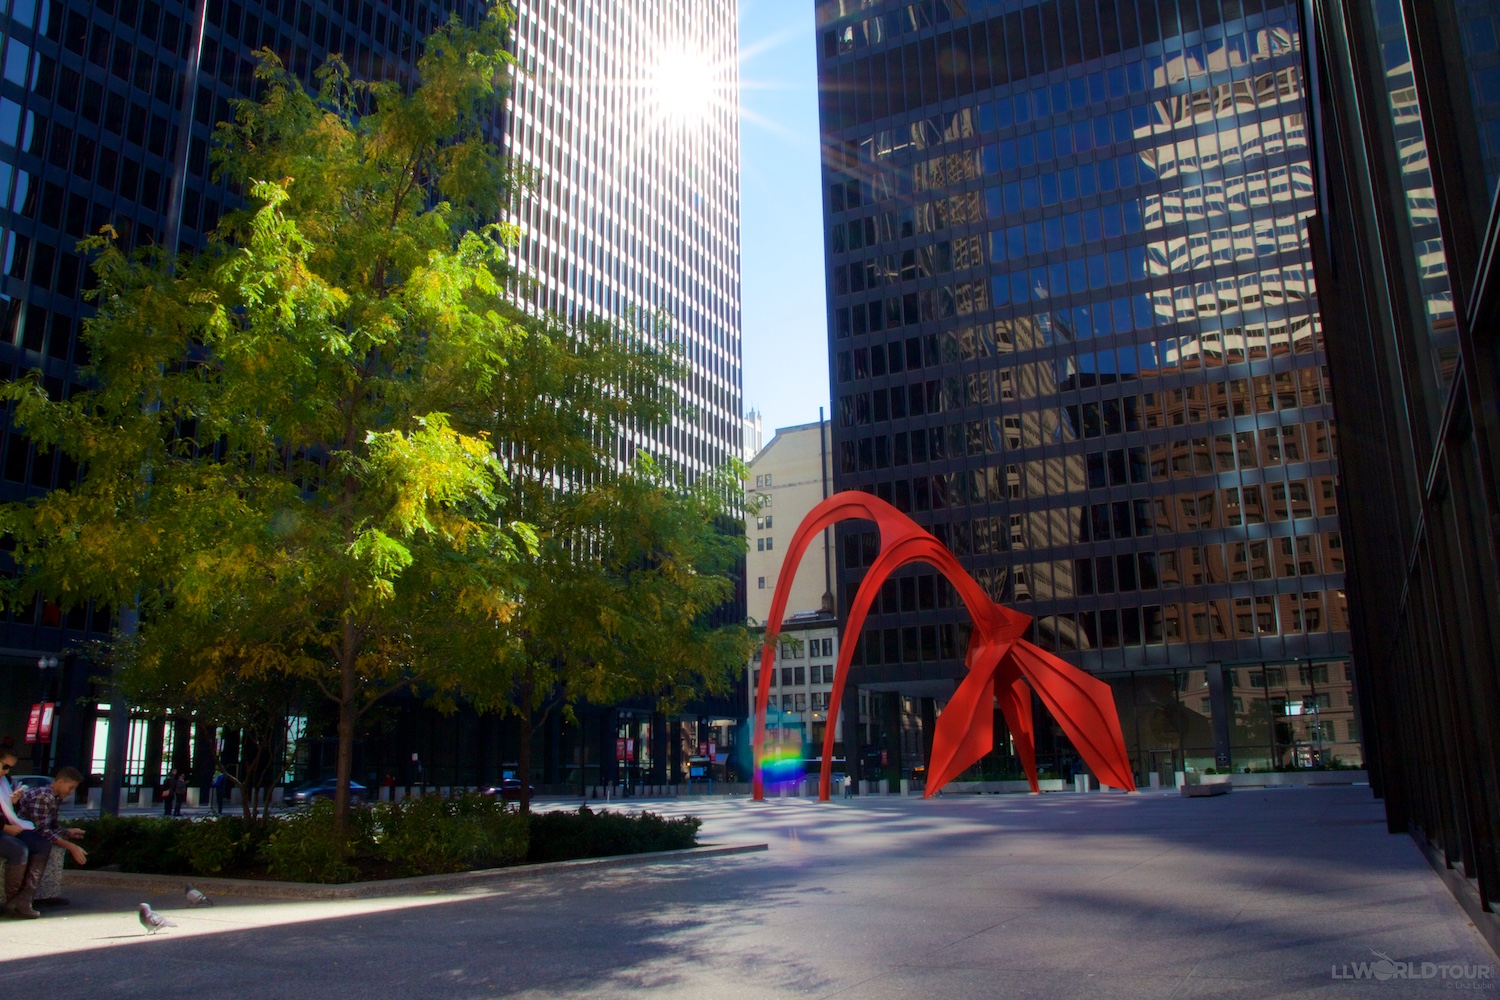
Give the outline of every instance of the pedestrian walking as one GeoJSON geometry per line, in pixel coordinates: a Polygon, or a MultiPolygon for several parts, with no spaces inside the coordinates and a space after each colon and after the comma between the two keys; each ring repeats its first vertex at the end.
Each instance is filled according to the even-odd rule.
{"type": "Polygon", "coordinates": [[[175,773],[167,777],[162,790],[164,813],[164,817],[171,817],[175,792],[175,773]]]}
{"type": "Polygon", "coordinates": [[[227,776],[222,769],[216,771],[212,784],[212,790],[214,810],[217,815],[222,815],[223,811],[225,793],[228,781],[227,776]]]}
{"type": "Polygon", "coordinates": [[[175,776],[173,788],[172,810],[171,815],[180,817],[183,804],[187,796],[188,782],[184,772],[178,771],[175,776]]]}

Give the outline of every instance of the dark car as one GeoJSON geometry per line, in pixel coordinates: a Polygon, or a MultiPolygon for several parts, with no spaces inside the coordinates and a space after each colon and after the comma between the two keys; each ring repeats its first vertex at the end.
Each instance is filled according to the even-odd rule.
{"type": "MultiPolygon", "coordinates": [[[[335,796],[336,779],[331,778],[306,784],[286,792],[284,798],[285,804],[291,806],[307,804],[320,797],[331,799],[335,796]]],[[[366,787],[356,782],[351,781],[349,786],[351,802],[364,801],[368,799],[368,791],[366,787]]]]}
{"type": "Polygon", "coordinates": [[[53,784],[54,778],[44,775],[12,775],[9,779],[13,788],[18,789],[37,787],[49,787],[53,784]]]}
{"type": "MultiPolygon", "coordinates": [[[[521,783],[519,779],[507,778],[497,784],[484,788],[480,794],[489,797],[497,797],[503,802],[519,802],[521,798],[521,783]]],[[[528,800],[535,797],[535,787],[527,785],[528,800]]]]}

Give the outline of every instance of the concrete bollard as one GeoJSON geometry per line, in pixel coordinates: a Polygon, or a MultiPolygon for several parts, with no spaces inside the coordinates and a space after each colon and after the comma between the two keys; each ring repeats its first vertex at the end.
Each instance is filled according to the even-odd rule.
{"type": "Polygon", "coordinates": [[[1179,789],[1183,787],[1187,784],[1185,771],[1179,770],[1174,772],[1174,787],[1179,789]]]}
{"type": "Polygon", "coordinates": [[[901,778],[899,781],[899,794],[904,797],[911,795],[911,780],[907,778],[901,778]]]}
{"type": "Polygon", "coordinates": [[[890,784],[889,779],[881,778],[878,782],[878,793],[881,795],[886,795],[890,794],[890,784]]]}
{"type": "Polygon", "coordinates": [[[101,808],[103,787],[94,787],[87,790],[86,803],[86,807],[91,810],[96,810],[101,808]]]}
{"type": "Polygon", "coordinates": [[[1075,774],[1073,779],[1075,792],[1082,793],[1086,793],[1090,791],[1089,775],[1085,774],[1075,774]]]}
{"type": "Polygon", "coordinates": [[[1148,777],[1149,783],[1149,787],[1154,790],[1159,790],[1161,787],[1161,777],[1159,772],[1152,771],[1148,777]]]}

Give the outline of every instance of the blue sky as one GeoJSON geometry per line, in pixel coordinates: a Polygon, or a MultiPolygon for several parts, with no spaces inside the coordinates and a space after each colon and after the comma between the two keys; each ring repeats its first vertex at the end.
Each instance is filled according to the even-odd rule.
{"type": "Polygon", "coordinates": [[[763,412],[767,441],[775,427],[815,421],[819,406],[828,406],[824,274],[816,96],[815,37],[812,0],[740,0],[741,172],[741,223],[744,375],[745,401],[763,412]]]}

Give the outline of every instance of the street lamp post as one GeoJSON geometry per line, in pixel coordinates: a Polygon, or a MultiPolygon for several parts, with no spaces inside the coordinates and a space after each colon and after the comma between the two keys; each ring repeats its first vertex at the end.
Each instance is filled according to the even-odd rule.
{"type": "MultiPolygon", "coordinates": [[[[42,716],[45,720],[46,704],[51,701],[51,672],[58,668],[58,657],[44,654],[37,661],[41,691],[39,700],[42,706],[42,716]]],[[[56,727],[56,717],[46,721],[50,723],[47,734],[47,739],[43,741],[39,732],[37,741],[33,746],[33,770],[40,775],[50,771],[50,751],[52,735],[56,727]]]]}

